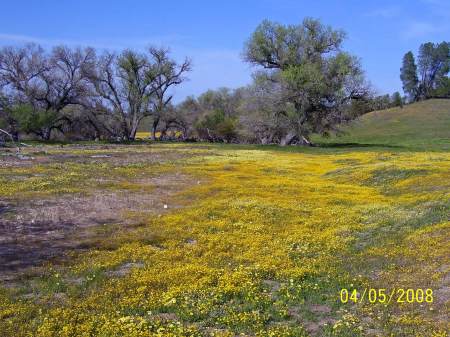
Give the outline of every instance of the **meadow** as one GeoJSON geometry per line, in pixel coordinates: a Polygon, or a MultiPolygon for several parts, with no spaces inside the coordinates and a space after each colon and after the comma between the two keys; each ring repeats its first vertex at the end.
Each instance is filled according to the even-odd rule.
{"type": "MultiPolygon", "coordinates": [[[[133,145],[107,144],[36,144],[22,150],[22,160],[7,152],[2,158],[0,172],[2,284],[0,288],[0,336],[415,336],[448,336],[450,245],[450,154],[448,150],[448,131],[443,124],[439,136],[409,128],[422,142],[415,142],[406,136],[381,143],[376,134],[377,114],[364,117],[367,139],[358,138],[356,132],[338,139],[321,139],[322,146],[313,148],[211,144],[156,143],[144,142],[133,145]],[[387,294],[397,289],[432,289],[432,298],[398,301],[396,293],[393,301],[342,300],[342,289],[347,289],[361,299],[364,289],[385,289],[387,294]],[[432,151],[424,149],[423,144],[432,144],[432,151]]],[[[389,109],[383,118],[389,120],[389,109]]],[[[403,113],[413,113],[405,107],[403,113]]]]}

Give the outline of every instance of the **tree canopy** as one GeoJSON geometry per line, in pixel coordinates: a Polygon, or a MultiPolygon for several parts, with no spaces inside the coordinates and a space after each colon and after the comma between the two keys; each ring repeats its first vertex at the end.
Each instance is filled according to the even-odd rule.
{"type": "Polygon", "coordinates": [[[309,143],[308,137],[311,132],[326,133],[340,123],[349,117],[346,113],[352,101],[365,98],[369,93],[369,89],[364,79],[364,75],[358,59],[341,49],[345,34],[340,30],[335,30],[315,19],[308,18],[298,25],[283,25],[265,20],[257,28],[245,45],[244,54],[244,60],[254,65],[260,66],[267,71],[259,74],[259,84],[265,80],[276,83],[277,89],[280,94],[277,98],[278,102],[272,102],[273,106],[277,106],[279,110],[277,113],[289,121],[289,128],[281,138],[280,143],[287,144],[297,141],[309,143]]]}
{"type": "Polygon", "coordinates": [[[78,48],[72,49],[65,46],[55,47],[49,54],[40,46],[31,44],[24,47],[5,47],[0,50],[0,88],[3,96],[7,96],[14,107],[2,110],[5,119],[10,120],[10,128],[20,124],[20,131],[35,134],[46,140],[50,139],[52,130],[58,130],[62,133],[82,123],[87,127],[93,128],[96,135],[104,133],[110,136],[130,140],[134,139],[140,122],[145,116],[152,116],[155,121],[155,129],[172,97],[168,89],[179,84],[186,80],[185,74],[192,68],[188,58],[179,64],[170,58],[168,49],[149,48],[147,53],[140,53],[130,50],[126,50],[119,54],[106,52],[98,57],[93,48],[78,48]]]}
{"type": "Polygon", "coordinates": [[[418,61],[417,66],[413,54],[410,50],[404,55],[402,65],[400,72],[400,78],[403,84],[403,89],[411,101],[415,101],[435,97],[450,97],[450,90],[448,74],[450,70],[450,43],[445,41],[440,43],[433,43],[429,42],[421,44],[419,48],[418,61]]]}

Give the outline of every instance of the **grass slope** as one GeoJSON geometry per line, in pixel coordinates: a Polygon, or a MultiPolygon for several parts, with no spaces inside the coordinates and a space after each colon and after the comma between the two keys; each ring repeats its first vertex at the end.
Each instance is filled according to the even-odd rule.
{"type": "Polygon", "coordinates": [[[408,105],[403,108],[393,108],[385,110],[372,112],[364,115],[359,119],[342,128],[344,134],[340,135],[335,135],[329,138],[323,138],[316,136],[314,139],[317,143],[329,145],[348,144],[357,144],[398,146],[412,148],[450,150],[450,100],[446,99],[434,99],[408,105]]]}

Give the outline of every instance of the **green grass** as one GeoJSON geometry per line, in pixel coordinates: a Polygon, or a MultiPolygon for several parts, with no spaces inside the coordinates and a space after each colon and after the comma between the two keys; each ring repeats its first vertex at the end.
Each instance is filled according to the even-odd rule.
{"type": "Polygon", "coordinates": [[[407,105],[402,108],[394,108],[368,113],[340,129],[344,133],[340,135],[334,135],[328,138],[320,137],[316,135],[313,139],[316,143],[326,146],[349,146],[353,145],[358,146],[377,146],[400,147],[429,150],[450,150],[450,99],[434,99],[407,105]]]}

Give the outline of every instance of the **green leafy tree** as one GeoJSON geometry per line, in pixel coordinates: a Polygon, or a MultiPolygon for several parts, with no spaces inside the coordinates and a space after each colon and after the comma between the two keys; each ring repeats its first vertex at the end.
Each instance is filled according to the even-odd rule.
{"type": "Polygon", "coordinates": [[[21,104],[11,108],[11,114],[12,118],[16,121],[19,131],[29,134],[34,134],[39,136],[45,139],[45,134],[47,130],[51,127],[55,125],[56,120],[60,117],[57,112],[50,110],[37,110],[32,106],[28,104],[21,104]]]}
{"type": "Polygon", "coordinates": [[[19,132],[17,122],[13,117],[11,113],[11,106],[12,104],[10,99],[4,93],[0,92],[0,134],[1,132],[0,138],[2,138],[6,135],[11,138],[15,141],[18,141],[19,137],[19,132]]]}
{"type": "Polygon", "coordinates": [[[439,88],[442,80],[448,73],[450,70],[450,44],[447,42],[436,44],[429,42],[421,45],[419,49],[418,64],[418,69],[420,76],[421,94],[423,98],[428,98],[432,97],[435,90],[439,88]]]}
{"type": "Polygon", "coordinates": [[[391,98],[391,106],[396,107],[403,107],[403,100],[400,93],[398,92],[394,92],[391,98]]]}
{"type": "Polygon", "coordinates": [[[415,101],[418,97],[418,88],[419,82],[417,74],[417,65],[416,65],[413,53],[410,51],[403,56],[402,66],[400,70],[400,78],[403,84],[403,91],[407,94],[410,101],[415,101]]]}
{"type": "Polygon", "coordinates": [[[439,81],[439,83],[437,87],[433,92],[433,96],[435,97],[442,98],[450,98],[450,78],[447,76],[443,76],[439,81]]]}
{"type": "Polygon", "coordinates": [[[410,101],[416,101],[421,99],[425,99],[433,97],[449,97],[448,82],[448,74],[450,70],[450,42],[435,43],[428,42],[422,44],[419,49],[418,61],[418,65],[416,66],[413,53],[411,51],[405,54],[402,65],[400,77],[403,84],[403,91],[407,94],[410,101]]]}
{"type": "Polygon", "coordinates": [[[206,114],[202,119],[197,122],[196,126],[197,132],[201,138],[209,141],[218,142],[230,142],[237,138],[237,133],[236,129],[237,121],[233,118],[226,115],[223,110],[215,110],[210,113],[206,114]]]}
{"type": "Polygon", "coordinates": [[[33,134],[45,139],[45,131],[54,126],[56,121],[59,117],[55,111],[42,109],[38,110],[30,104],[23,103],[21,104],[7,104],[6,98],[0,99],[0,128],[4,128],[12,137],[14,141],[19,141],[19,133],[33,134]]]}
{"type": "Polygon", "coordinates": [[[280,144],[285,145],[295,142],[300,143],[310,144],[309,135],[314,132],[321,133],[326,133],[340,123],[348,118],[347,112],[352,100],[360,99],[368,94],[368,89],[365,83],[362,69],[357,58],[341,50],[341,46],[345,36],[344,32],[324,25],[318,20],[307,18],[299,25],[292,25],[286,26],[266,20],[259,25],[246,43],[244,51],[244,59],[248,62],[266,69],[266,78],[279,84],[282,94],[280,98],[283,102],[273,103],[281,108],[281,112],[289,122],[289,128],[280,140],[280,144]]]}
{"type": "Polygon", "coordinates": [[[205,140],[219,142],[230,142],[238,140],[239,114],[239,110],[242,100],[242,89],[231,90],[227,88],[220,88],[216,90],[209,90],[199,96],[197,100],[189,104],[194,110],[197,117],[194,123],[196,132],[199,138],[205,140]]]}

